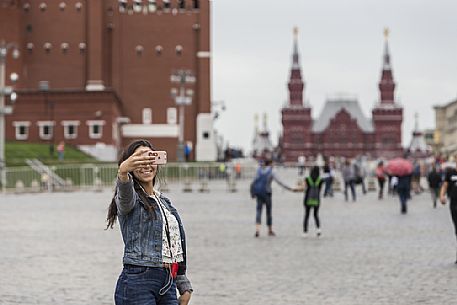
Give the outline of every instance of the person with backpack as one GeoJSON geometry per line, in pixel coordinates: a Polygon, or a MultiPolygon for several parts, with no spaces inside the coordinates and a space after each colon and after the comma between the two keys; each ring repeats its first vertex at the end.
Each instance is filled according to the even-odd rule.
{"type": "MultiPolygon", "coordinates": [[[[443,205],[447,204],[446,203],[446,194],[450,200],[450,209],[451,217],[453,222],[456,239],[457,239],[457,170],[454,168],[448,168],[446,171],[446,175],[441,189],[440,196],[440,200],[443,205]]],[[[457,264],[457,253],[456,255],[456,259],[455,263],[457,264]]]]}
{"type": "Polygon", "coordinates": [[[268,236],[276,236],[272,228],[272,189],[271,185],[273,180],[277,183],[284,188],[288,190],[292,190],[292,189],[279,180],[273,171],[272,160],[268,159],[262,163],[258,169],[257,168],[256,176],[251,184],[250,192],[252,198],[256,198],[257,203],[256,208],[256,224],[255,237],[260,237],[261,219],[262,211],[264,204],[266,208],[266,221],[268,228],[268,236]]]}
{"type": "Polygon", "coordinates": [[[297,188],[293,190],[298,191],[305,191],[304,202],[305,213],[304,217],[303,226],[303,236],[305,239],[308,235],[308,222],[311,209],[313,210],[315,226],[316,226],[316,234],[319,238],[321,234],[319,214],[320,200],[320,196],[321,188],[324,182],[324,181],[320,176],[319,166],[314,166],[311,170],[310,175],[305,178],[304,188],[297,188]]]}

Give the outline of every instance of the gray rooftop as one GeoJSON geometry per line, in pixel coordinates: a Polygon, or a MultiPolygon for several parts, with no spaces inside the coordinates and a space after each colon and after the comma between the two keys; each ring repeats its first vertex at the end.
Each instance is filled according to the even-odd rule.
{"type": "Polygon", "coordinates": [[[319,118],[314,122],[313,127],[313,132],[323,132],[327,128],[329,124],[331,119],[335,117],[337,113],[344,109],[349,113],[352,118],[356,119],[357,122],[362,131],[370,133],[374,131],[373,125],[371,119],[366,118],[361,109],[359,104],[357,100],[348,100],[338,99],[336,100],[328,100],[325,105],[321,113],[319,118]]]}

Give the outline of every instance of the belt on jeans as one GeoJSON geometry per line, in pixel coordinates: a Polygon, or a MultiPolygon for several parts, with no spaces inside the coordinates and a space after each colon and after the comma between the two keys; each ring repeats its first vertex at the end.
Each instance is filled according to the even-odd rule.
{"type": "Polygon", "coordinates": [[[145,266],[129,264],[124,264],[124,267],[138,267],[155,268],[161,268],[170,269],[172,264],[170,263],[162,263],[161,266],[153,267],[149,266],[145,266]]]}

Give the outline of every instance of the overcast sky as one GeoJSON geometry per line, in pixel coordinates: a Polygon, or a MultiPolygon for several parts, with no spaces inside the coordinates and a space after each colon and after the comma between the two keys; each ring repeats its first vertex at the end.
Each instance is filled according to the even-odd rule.
{"type": "Polygon", "coordinates": [[[214,101],[224,100],[227,108],[214,125],[230,145],[244,148],[246,153],[251,151],[255,113],[267,112],[272,141],[275,145],[281,131],[280,110],[288,100],[287,82],[289,78],[293,41],[293,26],[299,27],[299,46],[301,66],[305,84],[304,98],[313,106],[313,119],[319,116],[327,97],[342,93],[356,96],[366,116],[371,116],[372,105],[378,100],[379,91],[377,87],[380,77],[384,45],[383,28],[390,27],[389,45],[396,88],[396,99],[404,106],[403,145],[409,143],[414,125],[414,112],[419,112],[419,128],[433,128],[435,124],[433,105],[448,103],[457,97],[457,1],[452,0],[240,0],[212,0],[212,58],[213,70],[212,96],[214,101]]]}

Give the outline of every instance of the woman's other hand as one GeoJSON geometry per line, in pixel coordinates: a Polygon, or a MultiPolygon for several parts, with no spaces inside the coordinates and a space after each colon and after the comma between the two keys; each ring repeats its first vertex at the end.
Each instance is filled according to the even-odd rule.
{"type": "Polygon", "coordinates": [[[184,292],[179,298],[179,305],[187,305],[189,302],[191,297],[191,293],[188,291],[184,292]]]}

